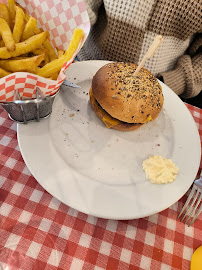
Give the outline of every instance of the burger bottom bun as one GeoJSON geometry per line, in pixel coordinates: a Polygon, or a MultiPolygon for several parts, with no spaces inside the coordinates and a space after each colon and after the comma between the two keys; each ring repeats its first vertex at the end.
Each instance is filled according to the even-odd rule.
{"type": "Polygon", "coordinates": [[[99,104],[94,97],[92,93],[90,95],[90,102],[91,106],[95,112],[95,113],[100,120],[109,128],[121,131],[132,131],[137,129],[144,125],[145,124],[140,124],[128,123],[118,120],[110,116],[99,104]],[[112,124],[112,122],[115,122],[115,124],[112,124]]]}

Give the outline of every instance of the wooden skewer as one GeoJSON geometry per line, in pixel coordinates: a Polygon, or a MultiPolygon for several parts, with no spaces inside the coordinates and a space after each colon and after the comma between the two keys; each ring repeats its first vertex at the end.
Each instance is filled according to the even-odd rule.
{"type": "Polygon", "coordinates": [[[154,40],[152,44],[146,53],[144,57],[140,63],[138,67],[134,73],[134,76],[137,75],[137,74],[139,71],[141,69],[148,58],[152,58],[155,52],[158,48],[163,40],[162,36],[161,35],[157,35],[154,40]]]}

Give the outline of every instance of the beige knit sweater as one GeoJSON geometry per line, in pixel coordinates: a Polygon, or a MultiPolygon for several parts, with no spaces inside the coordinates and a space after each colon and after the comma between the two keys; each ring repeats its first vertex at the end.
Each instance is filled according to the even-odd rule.
{"type": "Polygon", "coordinates": [[[87,9],[89,14],[91,25],[91,29],[88,37],[78,56],[79,60],[101,59],[117,61],[124,61],[133,62],[139,64],[152,42],[155,36],[160,33],[163,37],[163,41],[159,48],[154,55],[152,59],[147,60],[144,67],[156,76],[162,75],[165,83],[177,94],[185,98],[189,98],[197,95],[202,89],[202,0],[86,0],[87,9]]]}

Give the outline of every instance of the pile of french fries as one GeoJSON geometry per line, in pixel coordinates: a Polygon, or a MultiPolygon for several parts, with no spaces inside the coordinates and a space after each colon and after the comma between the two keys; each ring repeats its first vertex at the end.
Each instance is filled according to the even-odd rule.
{"type": "Polygon", "coordinates": [[[8,75],[14,72],[27,72],[35,74],[48,79],[57,80],[60,71],[64,63],[70,60],[73,56],[83,36],[83,30],[78,28],[75,29],[68,47],[66,51],[63,51],[52,46],[49,40],[49,33],[38,28],[36,19],[32,17],[21,7],[13,0],[7,0],[8,5],[0,2],[0,78],[8,75]]]}

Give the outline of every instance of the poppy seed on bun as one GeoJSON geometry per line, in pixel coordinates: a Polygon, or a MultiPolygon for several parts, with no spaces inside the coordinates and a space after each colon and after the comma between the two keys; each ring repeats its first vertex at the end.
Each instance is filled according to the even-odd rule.
{"type": "Polygon", "coordinates": [[[152,121],[159,115],[163,105],[163,98],[162,89],[158,81],[149,71],[142,67],[136,77],[134,75],[137,65],[131,63],[117,62],[112,62],[101,67],[97,72],[93,78],[90,94],[90,102],[92,107],[99,118],[105,123],[107,127],[125,131],[137,129],[147,122],[152,121]]]}

